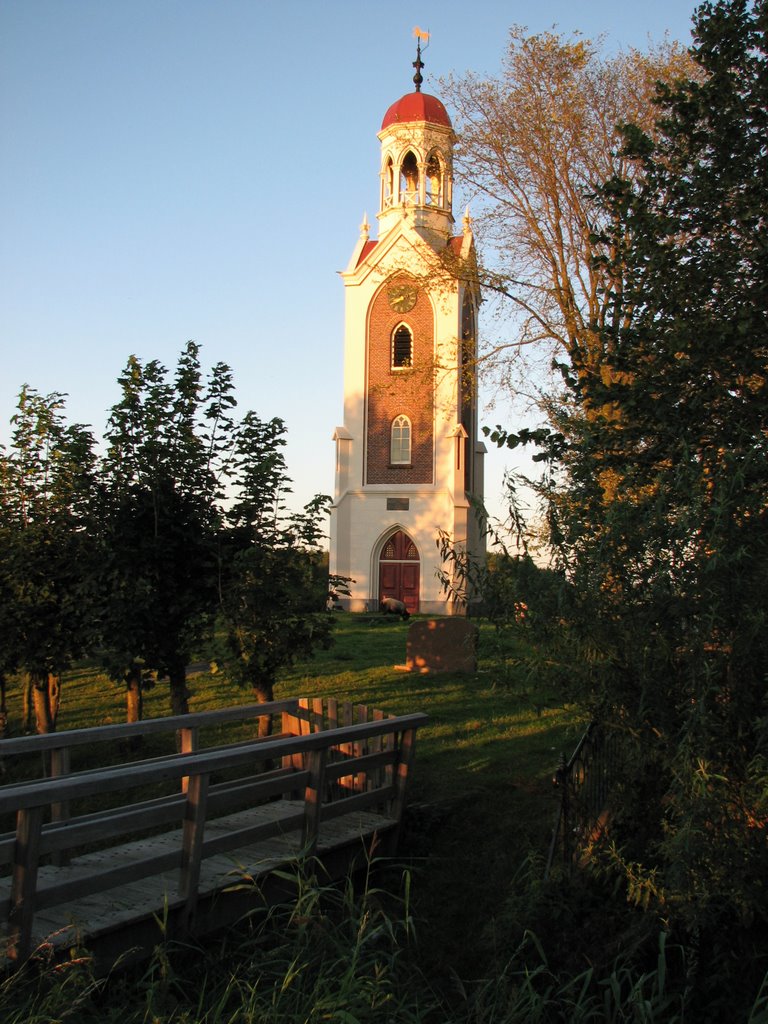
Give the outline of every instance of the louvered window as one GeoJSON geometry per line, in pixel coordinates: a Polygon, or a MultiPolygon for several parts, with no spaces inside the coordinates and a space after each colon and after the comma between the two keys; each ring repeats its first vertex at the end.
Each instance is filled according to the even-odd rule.
{"type": "Polygon", "coordinates": [[[412,366],[412,358],[413,340],[410,330],[405,325],[401,325],[394,333],[392,343],[392,368],[406,368],[412,366]]]}

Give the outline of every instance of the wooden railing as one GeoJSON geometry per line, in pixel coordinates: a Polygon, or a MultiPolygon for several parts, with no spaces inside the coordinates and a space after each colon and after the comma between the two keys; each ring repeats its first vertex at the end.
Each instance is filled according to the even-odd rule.
{"type": "Polygon", "coordinates": [[[8,740],[0,743],[0,755],[6,758],[32,753],[50,755],[50,776],[0,787],[0,815],[16,815],[16,831],[0,836],[0,869],[8,875],[0,906],[0,920],[7,923],[9,956],[26,957],[32,941],[36,913],[170,870],[178,871],[176,901],[184,927],[191,927],[196,908],[201,868],[209,857],[299,830],[302,853],[311,854],[317,845],[322,823],[354,812],[377,811],[394,837],[401,817],[417,728],[428,720],[420,713],[396,717],[331,700],[289,700],[178,717],[8,740]],[[179,731],[182,752],[106,767],[69,772],[70,754],[77,747],[179,731]],[[280,726],[274,736],[199,749],[202,728],[268,717],[280,726]],[[211,822],[244,808],[264,811],[262,819],[206,830],[211,822]],[[147,842],[143,848],[125,841],[150,831],[162,834],[163,843],[147,842]],[[59,866],[58,870],[40,868],[47,862],[59,866]]]}

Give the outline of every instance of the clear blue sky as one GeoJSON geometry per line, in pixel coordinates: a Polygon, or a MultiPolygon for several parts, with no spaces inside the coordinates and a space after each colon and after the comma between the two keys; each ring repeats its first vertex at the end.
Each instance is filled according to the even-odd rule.
{"type": "MultiPolygon", "coordinates": [[[[607,49],[641,47],[666,35],[689,44],[693,4],[680,0],[620,4],[615,0],[474,0],[426,0],[405,5],[362,0],[0,0],[0,440],[5,440],[18,388],[26,382],[43,392],[67,392],[68,420],[89,423],[100,433],[110,405],[118,399],[116,378],[131,353],[172,366],[187,338],[201,342],[204,365],[225,361],[234,368],[240,408],[283,417],[289,428],[288,461],[298,499],[333,490],[334,453],[331,435],[342,414],[343,287],[336,274],[349,259],[365,211],[374,225],[378,196],[378,129],[387,106],[412,88],[415,24],[432,33],[425,59],[425,92],[438,92],[433,78],[454,71],[497,72],[510,24],[605,36],[607,49]]],[[[487,497],[494,508],[510,453],[489,453],[487,497]]],[[[487,418],[496,423],[504,414],[497,409],[487,418]]]]}

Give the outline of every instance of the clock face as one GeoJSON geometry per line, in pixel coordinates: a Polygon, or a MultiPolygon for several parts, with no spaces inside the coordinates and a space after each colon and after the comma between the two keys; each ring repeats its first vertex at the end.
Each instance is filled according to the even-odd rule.
{"type": "Polygon", "coordinates": [[[392,286],[388,293],[388,299],[390,306],[394,311],[402,313],[411,310],[416,303],[417,297],[417,290],[413,285],[401,284],[392,286]]]}

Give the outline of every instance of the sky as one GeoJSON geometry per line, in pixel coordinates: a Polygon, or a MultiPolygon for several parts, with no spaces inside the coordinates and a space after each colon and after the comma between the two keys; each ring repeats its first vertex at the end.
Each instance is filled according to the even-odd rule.
{"type": "MultiPolygon", "coordinates": [[[[510,25],[603,37],[608,52],[672,38],[689,45],[693,6],[686,0],[654,0],[624,5],[612,0],[473,0],[415,0],[408,4],[354,0],[0,0],[0,441],[7,441],[18,390],[25,382],[43,393],[66,392],[68,422],[89,423],[100,436],[119,391],[116,381],[130,354],[172,367],[188,338],[199,342],[204,367],[225,361],[234,371],[239,409],[285,420],[288,430],[287,458],[297,506],[317,493],[333,493],[333,429],[342,422],[343,287],[337,273],[347,265],[365,213],[374,225],[378,205],[379,129],[386,108],[412,87],[415,25],[430,32],[423,91],[439,95],[439,75],[498,72],[510,25]]],[[[516,453],[492,449],[486,458],[486,500],[492,513],[501,514],[504,470],[515,468],[516,453]]],[[[510,423],[502,406],[485,412],[481,390],[481,424],[510,423]]],[[[458,224],[464,207],[460,192],[453,208],[458,224]]]]}

